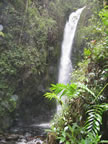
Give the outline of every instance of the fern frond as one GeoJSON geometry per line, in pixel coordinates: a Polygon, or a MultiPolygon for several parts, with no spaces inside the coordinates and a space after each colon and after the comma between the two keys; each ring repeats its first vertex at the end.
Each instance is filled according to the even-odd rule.
{"type": "Polygon", "coordinates": [[[108,104],[103,104],[99,105],[94,105],[93,108],[87,111],[88,117],[86,122],[85,129],[87,132],[88,134],[90,132],[94,134],[95,135],[97,135],[100,130],[100,126],[102,123],[102,115],[104,111],[108,110],[108,104]]]}

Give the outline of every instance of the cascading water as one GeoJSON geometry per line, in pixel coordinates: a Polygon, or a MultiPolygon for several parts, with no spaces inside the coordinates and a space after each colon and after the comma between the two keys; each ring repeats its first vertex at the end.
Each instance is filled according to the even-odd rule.
{"type": "Polygon", "coordinates": [[[69,21],[66,23],[64,31],[64,36],[61,49],[61,53],[60,64],[59,70],[58,83],[61,83],[66,84],[70,82],[70,80],[72,69],[71,55],[72,49],[74,47],[72,47],[74,40],[75,32],[77,27],[78,21],[82,12],[85,7],[79,9],[75,12],[72,12],[69,17],[69,21]]]}
{"type": "MultiPolygon", "coordinates": [[[[71,58],[71,54],[73,46],[74,39],[77,26],[78,22],[80,18],[80,16],[82,12],[85,7],[79,9],[75,12],[72,12],[69,17],[69,21],[67,22],[66,23],[64,31],[64,36],[61,49],[61,54],[60,63],[59,70],[58,83],[62,83],[65,84],[70,83],[71,75],[73,67],[72,66],[71,58]]],[[[61,105],[57,105],[57,113],[61,112],[61,105]]],[[[66,98],[64,97],[62,97],[62,101],[64,101],[65,103],[66,98]]]]}

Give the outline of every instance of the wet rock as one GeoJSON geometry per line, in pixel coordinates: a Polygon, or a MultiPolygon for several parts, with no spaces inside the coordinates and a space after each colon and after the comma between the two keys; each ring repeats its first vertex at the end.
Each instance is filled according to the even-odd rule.
{"type": "Polygon", "coordinates": [[[22,142],[18,142],[15,144],[26,144],[28,143],[22,142]]]}
{"type": "Polygon", "coordinates": [[[22,139],[18,140],[19,141],[15,143],[17,144],[27,144],[27,143],[26,139],[22,139]]]}
{"type": "Polygon", "coordinates": [[[4,135],[2,134],[0,134],[0,144],[6,144],[6,140],[4,135]]]}
{"type": "Polygon", "coordinates": [[[28,144],[43,144],[43,141],[41,139],[37,138],[38,139],[35,139],[27,143],[28,144]]]}
{"type": "Polygon", "coordinates": [[[0,144],[48,144],[44,141],[46,140],[46,136],[41,135],[43,136],[32,136],[32,134],[28,132],[27,131],[24,135],[16,134],[8,134],[6,133],[2,135],[1,133],[0,138],[0,144]]]}
{"type": "Polygon", "coordinates": [[[6,140],[5,139],[1,139],[3,140],[0,140],[0,144],[7,144],[6,140]]]}
{"type": "Polygon", "coordinates": [[[26,131],[25,136],[26,138],[31,137],[31,133],[27,132],[26,131]]]}
{"type": "Polygon", "coordinates": [[[28,142],[24,139],[23,139],[19,142],[15,143],[18,144],[43,144],[43,141],[41,139],[37,138],[38,139],[34,139],[28,142]]]}
{"type": "Polygon", "coordinates": [[[50,132],[48,133],[47,142],[49,144],[56,144],[56,133],[50,132]]]}
{"type": "Polygon", "coordinates": [[[0,135],[0,139],[1,141],[4,137],[1,133],[0,135]]]}
{"type": "Polygon", "coordinates": [[[8,135],[6,138],[7,141],[15,140],[14,141],[18,140],[19,136],[20,135],[14,134],[10,134],[12,135],[8,135]]]}

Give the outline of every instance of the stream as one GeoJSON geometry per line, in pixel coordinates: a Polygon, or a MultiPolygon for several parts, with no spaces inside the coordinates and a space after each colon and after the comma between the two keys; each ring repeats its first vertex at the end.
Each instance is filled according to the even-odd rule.
{"type": "Polygon", "coordinates": [[[47,138],[45,130],[49,129],[50,127],[49,123],[43,123],[41,124],[33,124],[29,125],[17,126],[10,128],[12,129],[7,130],[5,134],[2,134],[1,132],[0,137],[0,144],[44,144],[42,143],[46,141],[46,136],[47,138]]]}

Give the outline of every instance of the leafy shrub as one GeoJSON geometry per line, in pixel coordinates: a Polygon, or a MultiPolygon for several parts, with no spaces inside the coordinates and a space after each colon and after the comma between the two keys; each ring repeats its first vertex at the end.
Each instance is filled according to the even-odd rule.
{"type": "Polygon", "coordinates": [[[107,44],[108,46],[107,30],[105,31],[106,26],[107,28],[107,21],[106,23],[107,15],[106,17],[107,10],[103,10],[100,14],[103,22],[104,22],[104,26],[101,22],[99,22],[97,27],[97,25],[91,25],[92,31],[91,37],[93,34],[92,40],[88,43],[88,47],[84,50],[84,59],[83,61],[79,63],[77,68],[72,74],[72,81],[70,85],[69,84],[65,85],[62,84],[52,85],[51,89],[51,93],[46,93],[45,96],[50,99],[54,98],[57,99],[58,103],[62,104],[62,113],[55,117],[53,125],[51,130],[57,133],[57,137],[61,143],[72,144],[70,143],[81,144],[91,144],[104,143],[108,143],[108,141],[101,140],[101,135],[100,126],[102,126],[103,125],[102,120],[102,116],[103,112],[108,110],[107,90],[108,84],[108,60],[107,62],[108,53],[107,44]],[[65,96],[67,101],[64,101],[63,96],[65,96]]]}

